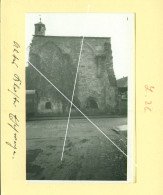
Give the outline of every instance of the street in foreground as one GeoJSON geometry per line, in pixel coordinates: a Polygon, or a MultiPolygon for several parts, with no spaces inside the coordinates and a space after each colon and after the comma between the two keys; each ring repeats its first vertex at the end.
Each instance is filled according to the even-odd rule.
{"type": "MultiPolygon", "coordinates": [[[[63,159],[61,162],[61,157],[67,122],[67,120],[53,120],[31,121],[27,122],[27,180],[88,180],[92,181],[99,180],[104,181],[127,180],[127,157],[121,152],[100,132],[86,119],[70,119],[70,121],[63,159]]],[[[114,127],[120,125],[127,125],[127,118],[97,118],[95,119],[91,119],[112,141],[126,153],[128,148],[126,147],[127,141],[126,136],[121,135],[111,129],[114,127]]]]}

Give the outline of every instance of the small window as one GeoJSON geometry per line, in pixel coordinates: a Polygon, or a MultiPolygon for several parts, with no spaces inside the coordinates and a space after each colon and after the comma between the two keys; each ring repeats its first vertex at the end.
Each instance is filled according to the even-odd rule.
{"type": "Polygon", "coordinates": [[[51,102],[46,102],[45,107],[47,109],[51,109],[51,102]]]}

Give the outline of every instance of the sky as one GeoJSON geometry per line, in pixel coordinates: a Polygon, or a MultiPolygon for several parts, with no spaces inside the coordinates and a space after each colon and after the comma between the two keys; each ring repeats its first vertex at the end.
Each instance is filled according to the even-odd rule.
{"type": "Polygon", "coordinates": [[[134,51],[134,14],[131,13],[127,14],[122,14],[118,13],[114,14],[90,13],[27,13],[26,16],[26,59],[28,59],[29,46],[32,40],[34,33],[34,24],[39,22],[41,16],[41,21],[45,24],[46,28],[45,35],[58,36],[78,36],[101,37],[111,37],[111,43],[113,59],[113,66],[116,78],[117,79],[121,78],[124,76],[128,76],[133,73],[134,51]]]}

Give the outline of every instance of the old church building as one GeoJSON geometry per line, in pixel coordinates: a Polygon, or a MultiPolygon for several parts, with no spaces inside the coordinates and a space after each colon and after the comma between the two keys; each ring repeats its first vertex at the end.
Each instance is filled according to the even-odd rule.
{"type": "MultiPolygon", "coordinates": [[[[116,79],[114,74],[111,45],[111,38],[107,37],[84,37],[83,45],[79,69],[77,79],[73,103],[86,114],[94,115],[116,113],[117,111],[117,99],[118,93],[116,79]]],[[[41,21],[35,25],[35,32],[30,48],[28,61],[33,64],[42,74],[46,76],[48,80],[52,82],[61,92],[71,100],[72,96],[76,72],[79,59],[79,55],[81,47],[82,37],[69,36],[46,36],[45,33],[46,29],[45,25],[41,21]]],[[[26,78],[27,100],[27,112],[30,113],[34,112],[36,114],[41,115],[65,115],[69,112],[70,103],[30,65],[26,69],[26,78]]],[[[72,106],[72,114],[78,114],[78,111],[72,106]]]]}

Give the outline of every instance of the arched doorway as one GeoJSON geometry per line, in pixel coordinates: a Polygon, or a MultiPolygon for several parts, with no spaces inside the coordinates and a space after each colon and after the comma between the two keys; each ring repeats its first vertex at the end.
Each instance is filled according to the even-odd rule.
{"type": "Polygon", "coordinates": [[[89,97],[86,102],[86,108],[89,109],[98,109],[98,104],[95,98],[91,97],[89,97]]]}

